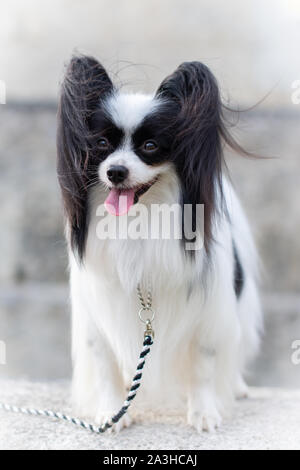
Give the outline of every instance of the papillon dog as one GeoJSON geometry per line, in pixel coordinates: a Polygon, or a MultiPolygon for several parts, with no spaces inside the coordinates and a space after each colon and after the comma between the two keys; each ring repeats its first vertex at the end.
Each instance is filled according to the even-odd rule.
{"type": "MultiPolygon", "coordinates": [[[[223,106],[215,77],[203,62],[185,62],[163,81],[154,94],[125,93],[115,86],[103,66],[96,59],[86,56],[72,57],[62,83],[58,114],[58,173],[66,216],[66,233],[69,255],[72,315],[72,347],[73,369],[72,397],[76,412],[101,424],[119,410],[135,370],[142,342],[144,327],[137,316],[140,306],[136,290],[138,283],[145,292],[149,284],[153,298],[155,341],[144,373],[142,386],[137,397],[137,405],[149,408],[182,408],[187,416],[187,422],[199,431],[216,429],[229,414],[234,398],[247,396],[247,387],[243,377],[246,366],[258,351],[262,317],[257,285],[257,256],[248,223],[235,192],[226,175],[223,148],[224,144],[243,152],[225,126],[223,106]],[[99,220],[105,218],[108,226],[127,219],[138,220],[140,228],[148,223],[148,215],[153,205],[168,207],[174,205],[190,210],[183,216],[175,217],[174,228],[181,228],[182,237],[104,237],[99,235],[99,220]],[[197,206],[204,208],[202,217],[197,211],[197,206]],[[138,214],[137,207],[145,209],[138,214]]],[[[117,431],[132,422],[128,412],[115,427],[117,431]]]]}

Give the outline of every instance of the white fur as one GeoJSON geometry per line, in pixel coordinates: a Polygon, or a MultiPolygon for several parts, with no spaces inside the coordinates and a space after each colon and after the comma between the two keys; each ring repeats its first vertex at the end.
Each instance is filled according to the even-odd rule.
{"type": "MultiPolygon", "coordinates": [[[[214,240],[211,257],[211,266],[206,270],[203,250],[196,252],[195,263],[185,257],[179,240],[99,240],[96,235],[98,219],[96,215],[97,207],[103,203],[107,195],[106,186],[99,184],[90,195],[90,221],[84,263],[80,265],[70,250],[72,317],[72,346],[74,366],[73,399],[77,412],[100,423],[119,409],[126,395],[126,389],[134,373],[143,338],[143,326],[138,318],[139,303],[136,293],[136,284],[151,279],[153,292],[153,304],[156,314],[154,325],[155,341],[144,372],[143,382],[135,403],[145,406],[186,406],[188,422],[200,430],[214,430],[228,413],[235,393],[239,395],[245,394],[242,376],[246,363],[257,350],[262,317],[256,287],[256,254],[247,222],[233,189],[224,178],[224,192],[231,222],[224,214],[214,225],[214,240]],[[234,237],[245,275],[245,285],[241,298],[237,301],[233,286],[233,263],[232,237],[234,237]]],[[[160,178],[139,200],[147,207],[152,203],[173,204],[179,200],[179,187],[177,177],[170,164],[160,168],[160,178]]],[[[126,96],[120,99],[119,112],[117,100],[110,103],[111,114],[115,113],[115,118],[135,126],[151,108],[151,101],[136,95],[126,96]]],[[[130,171],[133,179],[138,173],[144,182],[153,178],[152,169],[141,162],[129,148],[124,148],[124,154],[116,152],[109,157],[110,161],[129,157],[130,171]]],[[[130,417],[118,423],[117,429],[130,423],[130,417]]],[[[100,178],[106,184],[104,166],[99,170],[100,178]]]]}
{"type": "Polygon", "coordinates": [[[109,114],[117,125],[126,131],[131,131],[138,126],[144,117],[156,109],[160,102],[151,95],[147,95],[140,93],[122,93],[118,92],[109,96],[105,102],[104,106],[109,114]]]}

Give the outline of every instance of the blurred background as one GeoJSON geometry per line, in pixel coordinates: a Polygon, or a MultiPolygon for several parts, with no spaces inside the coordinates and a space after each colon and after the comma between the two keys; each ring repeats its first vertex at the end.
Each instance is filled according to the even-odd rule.
{"type": "Polygon", "coordinates": [[[227,155],[232,180],[242,200],[251,221],[263,263],[262,294],[265,313],[265,334],[260,357],[252,367],[250,379],[252,384],[291,387],[300,387],[300,367],[292,364],[292,342],[300,337],[300,295],[299,278],[300,256],[300,98],[300,35],[300,2],[296,0],[250,0],[238,1],[182,0],[11,0],[0,4],[0,81],[6,85],[6,104],[0,104],[0,340],[5,341],[7,350],[7,365],[0,365],[0,377],[22,378],[28,377],[38,381],[71,376],[69,349],[70,340],[67,277],[67,260],[63,232],[63,216],[55,169],[55,142],[57,97],[64,66],[74,51],[93,54],[102,62],[117,82],[127,89],[153,91],[165,77],[183,61],[198,60],[205,62],[216,75],[225,101],[242,110],[251,107],[265,97],[259,105],[241,114],[231,132],[248,149],[273,159],[251,161],[234,155],[227,155]]]}

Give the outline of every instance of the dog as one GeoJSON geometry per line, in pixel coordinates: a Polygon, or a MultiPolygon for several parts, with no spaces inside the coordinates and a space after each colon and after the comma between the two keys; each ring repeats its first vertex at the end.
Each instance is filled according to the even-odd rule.
{"type": "MultiPolygon", "coordinates": [[[[156,318],[154,322],[156,335],[136,403],[144,408],[180,407],[186,412],[187,422],[199,431],[214,431],[229,414],[235,398],[248,395],[244,378],[246,367],[258,351],[262,326],[262,315],[257,285],[258,259],[248,223],[238,198],[226,174],[223,152],[224,144],[244,153],[225,127],[223,107],[216,79],[207,66],[197,61],[183,63],[163,81],[154,94],[124,93],[114,85],[104,67],[95,58],[79,55],[71,58],[62,83],[58,111],[57,166],[66,217],[66,234],[69,256],[72,315],[72,352],[73,366],[72,401],[78,414],[102,424],[120,409],[135,369],[142,341],[144,327],[137,317],[140,306],[136,290],[138,283],[144,291],[150,282],[156,318]],[[187,216],[175,218],[175,226],[190,227],[181,238],[99,238],[99,212],[107,217],[108,224],[125,220],[139,205],[150,211],[153,204],[191,208],[187,216]],[[197,215],[197,206],[204,207],[203,218],[197,215]],[[202,248],[189,249],[194,245],[202,248]]],[[[116,432],[132,423],[128,412],[115,427],[116,432]]],[[[140,225],[146,224],[146,215],[139,215],[140,225]]]]}

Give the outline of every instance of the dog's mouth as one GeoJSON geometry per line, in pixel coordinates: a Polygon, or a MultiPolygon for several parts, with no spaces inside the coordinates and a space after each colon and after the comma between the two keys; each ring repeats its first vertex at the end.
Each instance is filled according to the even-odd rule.
{"type": "Polygon", "coordinates": [[[117,216],[123,215],[127,214],[132,205],[137,203],[140,197],[147,192],[150,188],[157,180],[156,178],[148,183],[137,186],[133,188],[126,188],[112,187],[104,203],[106,210],[111,214],[117,216]]]}

